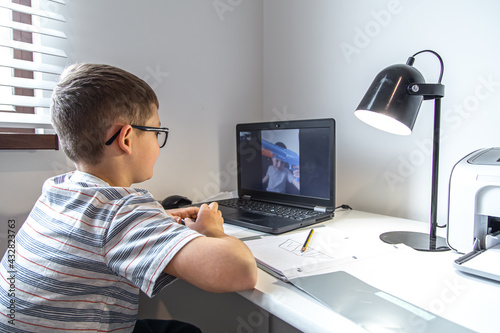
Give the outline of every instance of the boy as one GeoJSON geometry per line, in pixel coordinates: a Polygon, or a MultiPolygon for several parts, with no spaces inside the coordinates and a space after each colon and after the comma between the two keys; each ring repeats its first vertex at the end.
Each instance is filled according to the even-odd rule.
{"type": "Polygon", "coordinates": [[[166,212],[148,191],[130,187],[151,178],[155,162],[167,138],[168,129],[160,127],[157,96],[146,83],[132,74],[112,66],[91,64],[79,64],[68,67],[52,95],[51,117],[65,154],[75,163],[76,171],[51,178],[45,182],[41,196],[16,236],[15,259],[5,254],[0,267],[0,332],[140,332],[139,326],[148,323],[137,321],[139,289],[151,297],[177,277],[210,292],[228,292],[252,289],[256,282],[257,270],[255,261],[249,249],[239,240],[223,233],[223,219],[216,203],[166,212]],[[178,223],[182,218],[185,226],[178,223]]]}

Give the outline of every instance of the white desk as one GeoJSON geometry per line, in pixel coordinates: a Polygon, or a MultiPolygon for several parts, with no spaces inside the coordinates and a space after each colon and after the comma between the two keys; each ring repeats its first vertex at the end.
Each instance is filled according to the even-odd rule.
{"type": "MultiPolygon", "coordinates": [[[[342,270],[381,290],[446,319],[478,332],[498,332],[496,320],[500,302],[500,283],[467,275],[453,269],[453,261],[461,255],[452,251],[428,253],[407,249],[403,251],[394,251],[368,259],[356,261],[329,270],[331,271],[342,270]]],[[[258,329],[243,322],[253,320],[250,324],[259,323],[259,316],[249,317],[257,311],[247,308],[237,309],[241,295],[251,305],[255,305],[303,332],[364,332],[361,327],[310,297],[293,286],[278,280],[265,272],[259,270],[258,282],[254,290],[231,294],[221,295],[206,293],[192,286],[182,282],[165,293],[165,298],[176,299],[172,302],[182,318],[185,312],[192,311],[180,320],[192,319],[197,315],[221,317],[221,307],[223,312],[232,311],[227,317],[228,325],[223,327],[225,332],[237,331],[229,327],[229,321],[238,326],[240,332],[267,332],[273,329],[258,329]],[[200,314],[208,307],[200,305],[200,310],[194,308],[192,299],[195,297],[205,304],[213,304],[214,314],[200,314]],[[179,304],[181,296],[186,300],[186,305],[179,304]],[[216,302],[223,303],[217,310],[216,302]]],[[[346,232],[354,242],[365,248],[389,246],[378,239],[382,232],[402,230],[428,232],[429,224],[357,211],[337,211],[333,219],[322,224],[346,232]]],[[[262,233],[228,225],[227,232],[239,238],[262,234],[262,233]]],[[[162,305],[170,310],[173,304],[162,305]]],[[[288,332],[285,328],[277,331],[288,332]]],[[[174,312],[174,317],[180,316],[174,312]]]]}
{"type": "MultiPolygon", "coordinates": [[[[453,269],[453,261],[461,255],[451,251],[430,253],[410,250],[401,253],[395,252],[337,267],[333,271],[342,270],[383,291],[460,325],[479,332],[499,332],[496,321],[500,305],[500,283],[467,275],[453,269]]],[[[254,290],[239,293],[245,298],[298,329],[307,332],[326,332],[359,331],[359,327],[308,296],[294,287],[278,280],[260,270],[258,282],[254,290]]],[[[379,235],[384,232],[402,230],[428,232],[429,224],[356,211],[338,211],[332,220],[323,224],[345,231],[362,247],[380,246],[379,235]]]]}

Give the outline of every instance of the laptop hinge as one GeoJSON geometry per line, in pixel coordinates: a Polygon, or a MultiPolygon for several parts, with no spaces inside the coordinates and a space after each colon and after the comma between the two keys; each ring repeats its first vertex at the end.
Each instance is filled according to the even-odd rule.
{"type": "Polygon", "coordinates": [[[319,206],[315,206],[314,209],[315,212],[320,212],[324,213],[328,210],[327,209],[326,207],[319,206]]]}
{"type": "Polygon", "coordinates": [[[242,199],[246,200],[250,200],[251,198],[251,196],[249,195],[243,195],[242,199]]]}

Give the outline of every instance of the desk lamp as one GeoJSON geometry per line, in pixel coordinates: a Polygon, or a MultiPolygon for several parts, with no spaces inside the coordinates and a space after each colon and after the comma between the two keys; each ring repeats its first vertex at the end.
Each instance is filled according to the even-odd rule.
{"type": "Polygon", "coordinates": [[[417,250],[426,251],[444,251],[449,250],[443,237],[436,237],[439,151],[441,100],[444,95],[444,85],[441,84],[444,68],[443,62],[439,54],[431,50],[423,50],[408,58],[406,64],[398,64],[387,67],[378,74],[354,113],[360,120],[376,128],[398,135],[409,135],[412,131],[422,100],[435,99],[434,115],[431,203],[430,228],[430,234],[414,232],[397,231],[384,233],[379,236],[385,243],[396,244],[403,243],[417,250]],[[413,67],[415,56],[424,52],[429,52],[433,54],[439,59],[441,70],[438,83],[428,85],[419,71],[413,67]]]}

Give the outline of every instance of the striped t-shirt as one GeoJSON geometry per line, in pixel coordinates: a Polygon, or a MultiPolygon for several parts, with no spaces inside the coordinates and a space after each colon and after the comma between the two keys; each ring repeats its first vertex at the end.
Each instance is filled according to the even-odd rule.
{"type": "Polygon", "coordinates": [[[49,179],[44,184],[42,194],[16,236],[15,242],[9,242],[9,248],[2,259],[0,267],[0,332],[132,332],[138,312],[139,289],[151,297],[176,278],[162,272],[167,264],[184,245],[201,234],[176,223],[164,210],[148,191],[130,188],[112,187],[102,180],[89,174],[76,171],[49,179]]]}

